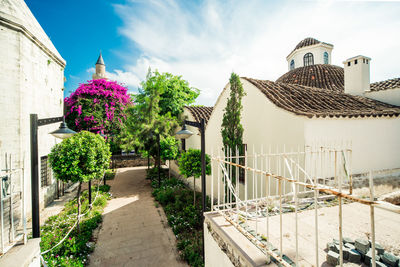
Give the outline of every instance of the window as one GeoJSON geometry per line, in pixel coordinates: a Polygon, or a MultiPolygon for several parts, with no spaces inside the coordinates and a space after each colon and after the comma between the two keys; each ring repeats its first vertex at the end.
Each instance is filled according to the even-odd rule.
{"type": "Polygon", "coordinates": [[[295,64],[294,60],[291,60],[290,65],[290,70],[293,70],[295,68],[295,64]]]}
{"type": "Polygon", "coordinates": [[[355,64],[359,63],[358,62],[357,58],[354,63],[355,64]]]}
{"type": "Polygon", "coordinates": [[[313,54],[311,53],[307,53],[306,55],[305,53],[303,60],[304,58],[304,66],[307,66],[314,65],[313,54]]]}
{"type": "Polygon", "coordinates": [[[347,65],[350,66],[351,64],[350,60],[347,65]]]}
{"type": "Polygon", "coordinates": [[[323,54],[324,58],[324,64],[329,64],[329,56],[327,52],[324,52],[324,56],[323,54]]]}
{"type": "Polygon", "coordinates": [[[48,158],[47,156],[43,156],[42,158],[41,156],[41,187],[47,186],[50,185],[51,181],[51,170],[50,166],[48,162],[48,158]]]}

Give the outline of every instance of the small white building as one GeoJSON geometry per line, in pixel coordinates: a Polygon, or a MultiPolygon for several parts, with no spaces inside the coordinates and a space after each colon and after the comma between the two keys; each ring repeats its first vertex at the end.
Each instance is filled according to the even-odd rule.
{"type": "MultiPolygon", "coordinates": [[[[400,78],[370,84],[369,74],[371,58],[359,56],[344,61],[344,67],[330,65],[333,46],[311,38],[306,38],[297,45],[287,58],[289,71],[275,81],[263,80],[242,77],[241,81],[246,94],[242,100],[243,109],[241,122],[244,129],[243,140],[251,154],[254,148],[259,154],[261,145],[266,149],[271,146],[273,150],[278,147],[286,146],[287,151],[320,142],[336,142],[345,141],[352,144],[352,174],[381,170],[394,170],[400,168],[400,107],[394,105],[400,105],[400,78]]],[[[205,130],[206,153],[216,155],[222,146],[221,124],[229,93],[230,87],[229,82],[223,90],[212,110],[205,130]]],[[[186,140],[186,148],[200,148],[200,140],[197,134],[186,140]]],[[[196,108],[191,108],[184,113],[196,113],[196,108]]],[[[210,192],[210,182],[206,191],[210,192]]]]}
{"type": "MultiPolygon", "coordinates": [[[[0,133],[0,165],[3,176],[5,167],[5,154],[11,155],[12,168],[22,170],[12,175],[13,187],[18,191],[24,178],[24,190],[26,212],[28,216],[31,212],[31,191],[30,144],[30,113],[36,113],[40,118],[58,117],[63,115],[64,70],[66,63],[40,25],[23,0],[0,0],[0,114],[1,118],[0,133]]],[[[52,148],[58,141],[49,132],[53,131],[59,127],[59,123],[41,127],[38,129],[40,193],[41,207],[55,198],[55,180],[52,176],[47,161],[47,156],[52,148]]],[[[15,223],[21,223],[20,216],[21,202],[16,202],[14,207],[16,211],[14,215],[15,223]]],[[[5,243],[9,240],[8,228],[4,228],[5,243]]],[[[3,186],[8,183],[10,177],[6,175],[3,182],[3,186]]],[[[10,225],[8,216],[4,221],[6,227],[10,225]]],[[[10,193],[3,192],[3,197],[10,193]]]]}

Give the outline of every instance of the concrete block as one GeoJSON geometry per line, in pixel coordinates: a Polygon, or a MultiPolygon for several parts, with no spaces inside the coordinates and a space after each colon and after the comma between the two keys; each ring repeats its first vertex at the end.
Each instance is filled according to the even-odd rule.
{"type": "MultiPolygon", "coordinates": [[[[368,249],[370,250],[365,254],[364,261],[364,263],[368,266],[372,265],[371,264],[372,254],[372,249],[368,249]]],[[[378,261],[380,260],[380,258],[377,253],[377,251],[375,251],[375,260],[378,261]]]]}
{"type": "Polygon", "coordinates": [[[339,259],[340,257],[338,253],[331,251],[329,251],[327,255],[327,261],[330,265],[334,266],[339,265],[340,260],[339,259]]]}
{"type": "Polygon", "coordinates": [[[376,261],[376,267],[387,267],[387,265],[379,261],[376,261]]]}
{"type": "Polygon", "coordinates": [[[379,243],[375,243],[375,248],[378,254],[379,255],[383,255],[384,253],[384,249],[379,243]]]}
{"type": "Polygon", "coordinates": [[[340,249],[340,246],[338,244],[334,244],[334,248],[331,250],[337,253],[339,253],[340,249]]]}
{"type": "Polygon", "coordinates": [[[355,246],[356,250],[358,250],[361,254],[365,255],[368,251],[370,247],[369,241],[364,239],[356,239],[355,242],[355,246]]]}
{"type": "Polygon", "coordinates": [[[349,258],[349,253],[350,249],[346,247],[343,247],[343,258],[344,260],[348,260],[349,258]]]}
{"type": "Polygon", "coordinates": [[[360,263],[361,259],[361,255],[357,250],[353,249],[349,251],[349,256],[348,260],[353,263],[360,263]]]}
{"type": "Polygon", "coordinates": [[[327,244],[327,250],[330,251],[330,250],[335,251],[335,244],[332,242],[328,243],[327,244]]]}
{"type": "Polygon", "coordinates": [[[350,243],[346,243],[344,246],[350,250],[355,249],[355,246],[354,245],[350,243]]]}
{"type": "Polygon", "coordinates": [[[343,237],[343,240],[344,244],[348,244],[348,243],[353,245],[354,244],[354,240],[348,237],[343,237]]]}
{"type": "Polygon", "coordinates": [[[385,253],[382,256],[382,261],[387,265],[394,267],[398,266],[398,260],[399,260],[396,256],[391,253],[387,252],[383,252],[385,253]]]}

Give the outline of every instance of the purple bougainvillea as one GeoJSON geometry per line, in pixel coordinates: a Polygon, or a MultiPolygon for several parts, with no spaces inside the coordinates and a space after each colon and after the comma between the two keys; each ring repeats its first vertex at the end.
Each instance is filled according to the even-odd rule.
{"type": "Polygon", "coordinates": [[[108,81],[104,79],[100,79],[96,80],[92,80],[80,85],[70,96],[65,98],[66,118],[69,127],[70,127],[76,131],[87,130],[95,133],[110,134],[115,134],[121,129],[126,118],[125,107],[132,104],[132,101],[130,97],[127,93],[127,88],[114,81],[108,81]]]}

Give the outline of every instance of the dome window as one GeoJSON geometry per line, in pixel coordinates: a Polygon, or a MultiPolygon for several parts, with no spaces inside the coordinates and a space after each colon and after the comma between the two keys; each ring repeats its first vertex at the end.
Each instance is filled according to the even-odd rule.
{"type": "Polygon", "coordinates": [[[327,52],[324,52],[324,64],[329,64],[329,56],[327,52]]]}
{"type": "Polygon", "coordinates": [[[312,53],[309,53],[305,54],[303,59],[304,61],[304,66],[307,66],[314,65],[313,53],[312,55],[312,53]]]}
{"type": "Polygon", "coordinates": [[[292,59],[290,63],[290,70],[293,70],[295,67],[295,63],[293,59],[292,59]]]}

